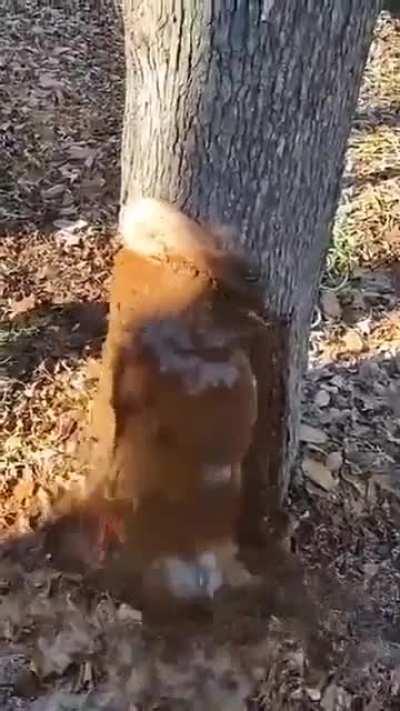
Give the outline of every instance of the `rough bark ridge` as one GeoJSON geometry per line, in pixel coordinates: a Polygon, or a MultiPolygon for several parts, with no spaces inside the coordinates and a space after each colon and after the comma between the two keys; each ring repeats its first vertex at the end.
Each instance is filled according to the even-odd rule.
{"type": "Polygon", "coordinates": [[[298,414],[299,376],[305,362],[306,345],[314,300],[337,200],[344,153],[350,122],[379,4],[378,0],[301,0],[297,2],[221,0],[213,3],[200,0],[123,0],[126,45],[127,81],[122,160],[122,206],[144,196],[166,199],[190,215],[210,224],[223,224],[233,228],[236,244],[242,244],[259,261],[265,296],[265,310],[276,325],[274,337],[266,338],[252,356],[263,370],[260,380],[258,435],[248,459],[247,494],[250,501],[260,500],[260,487],[268,483],[263,504],[285,494],[298,414]]]}

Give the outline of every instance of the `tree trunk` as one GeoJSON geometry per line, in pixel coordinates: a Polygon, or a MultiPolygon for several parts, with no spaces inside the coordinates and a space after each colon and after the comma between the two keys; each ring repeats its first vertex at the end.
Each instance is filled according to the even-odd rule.
{"type": "Polygon", "coordinates": [[[251,355],[259,387],[259,414],[254,440],[246,461],[244,519],[255,525],[281,502],[287,491],[292,460],[296,450],[296,426],[298,421],[301,375],[304,369],[311,318],[339,192],[346,142],[379,4],[378,0],[300,0],[296,2],[223,0],[213,3],[196,0],[124,0],[127,81],[122,157],[122,208],[143,196],[164,199],[192,217],[208,223],[232,227],[232,250],[239,244],[257,260],[261,271],[265,308],[271,327],[261,336],[251,355]]]}
{"type": "Polygon", "coordinates": [[[378,0],[299,0],[295,2],[271,0],[220,0],[214,3],[197,0],[123,0],[127,69],[126,100],[122,155],[122,208],[143,196],[167,200],[188,215],[210,225],[225,225],[232,228],[232,250],[241,245],[259,263],[266,314],[271,325],[259,338],[251,356],[259,387],[259,413],[254,440],[246,461],[244,518],[253,527],[286,496],[296,444],[296,426],[299,418],[300,382],[305,363],[311,318],[339,192],[346,143],[379,4],[378,0]]]}

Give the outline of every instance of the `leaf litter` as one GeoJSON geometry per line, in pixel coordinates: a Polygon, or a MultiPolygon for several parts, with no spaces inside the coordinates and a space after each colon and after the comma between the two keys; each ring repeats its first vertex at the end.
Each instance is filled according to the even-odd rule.
{"type": "MultiPolygon", "coordinates": [[[[133,711],[140,708],[243,709],[246,696],[251,696],[250,708],[282,710],[395,709],[399,707],[400,634],[398,604],[400,537],[399,445],[400,441],[400,341],[396,268],[398,257],[398,186],[391,173],[400,138],[393,118],[398,110],[399,24],[382,14],[365,76],[349,150],[347,176],[337,223],[363,248],[344,278],[330,271],[321,294],[321,313],[312,331],[310,365],[304,391],[300,455],[289,500],[293,532],[291,543],[305,570],[307,582],[323,613],[319,635],[330,644],[331,668],[314,680],[302,644],[278,615],[262,621],[265,629],[258,643],[229,642],[230,633],[200,637],[173,663],[163,637],[147,631],[140,611],[112,594],[93,589],[80,574],[62,574],[28,545],[18,560],[0,560],[0,704],[2,709],[133,711]],[[342,591],[347,604],[338,602],[337,590],[342,591]]],[[[74,461],[80,427],[88,417],[106,322],[107,284],[116,243],[114,237],[118,203],[123,57],[119,17],[111,0],[48,4],[26,0],[9,7],[0,27],[0,73],[6,72],[1,130],[6,140],[0,191],[0,221],[4,234],[0,248],[0,382],[1,472],[0,529],[4,540],[17,534],[33,534],[48,517],[57,498],[83,478],[74,461]]],[[[331,264],[345,264],[345,250],[331,264]]]]}

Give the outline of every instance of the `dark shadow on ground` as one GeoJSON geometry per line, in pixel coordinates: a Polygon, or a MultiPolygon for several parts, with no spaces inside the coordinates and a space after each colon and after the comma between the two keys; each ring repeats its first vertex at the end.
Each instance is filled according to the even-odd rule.
{"type": "MultiPolygon", "coordinates": [[[[229,593],[217,603],[221,634],[225,634],[224,625],[230,617],[242,615],[252,622],[253,641],[272,616],[293,621],[295,631],[310,634],[314,640],[313,652],[317,658],[326,652],[327,643],[336,665],[343,673],[350,656],[355,667],[363,661],[357,657],[357,645],[381,639],[389,652],[400,642],[400,627],[393,587],[398,577],[398,551],[395,532],[400,528],[400,507],[397,497],[400,460],[396,438],[400,437],[400,425],[396,422],[390,401],[381,395],[376,399],[376,407],[363,407],[363,397],[367,398],[375,385],[400,384],[400,363],[398,359],[377,356],[352,365],[336,362],[309,372],[305,391],[310,402],[321,383],[334,378],[339,392],[331,395],[338,421],[327,424],[326,414],[320,426],[328,426],[330,444],[345,450],[346,457],[355,445],[368,458],[359,457],[361,470],[358,475],[350,474],[346,464],[338,488],[332,496],[322,490],[312,493],[297,476],[291,491],[291,508],[299,521],[296,530],[291,536],[291,548],[296,554],[284,553],[272,542],[272,548],[257,552],[264,574],[264,583],[257,591],[229,593]],[[319,623],[311,616],[317,614],[308,606],[308,592],[302,581],[304,570],[320,618],[319,623]],[[371,579],[365,579],[364,568],[372,565],[380,572],[371,579]],[[379,458],[381,451],[392,459],[383,466],[379,458]],[[376,490],[372,498],[367,494],[372,482],[376,490]],[[347,647],[344,652],[344,629],[348,630],[347,647]],[[365,495],[356,493],[361,484],[366,489],[365,495]],[[332,619],[336,619],[337,630],[332,629],[332,619]],[[355,486],[348,482],[353,477],[355,486]]],[[[76,521],[67,518],[50,528],[13,542],[1,550],[0,560],[16,560],[29,570],[49,565],[47,540],[49,536],[52,544],[52,564],[63,556],[63,549],[76,550],[76,544],[71,543],[76,532],[76,521]]],[[[110,568],[94,573],[87,567],[79,570],[89,595],[109,590],[119,599],[141,606],[143,602],[135,589],[136,580],[129,577],[129,557],[110,560],[110,568]]],[[[209,613],[197,619],[198,609],[193,620],[188,616],[185,632],[211,628],[209,613]]],[[[361,704],[364,693],[360,688],[357,692],[361,704]]],[[[176,632],[176,622],[170,620],[176,632]]]]}
{"type": "MultiPolygon", "coordinates": [[[[398,549],[396,531],[400,530],[399,480],[400,458],[396,441],[400,436],[400,427],[389,401],[381,394],[371,408],[368,398],[374,387],[400,383],[400,363],[398,358],[381,355],[352,364],[336,362],[309,372],[306,385],[307,402],[311,403],[320,386],[334,378],[337,389],[331,396],[337,420],[332,422],[329,412],[309,410],[312,424],[327,428],[329,445],[344,450],[345,463],[335,492],[310,490],[297,471],[290,496],[290,508],[298,524],[290,539],[291,552],[283,552],[273,540],[269,549],[256,552],[263,569],[263,584],[255,590],[227,591],[212,608],[191,610],[183,616],[182,609],[178,610],[179,624],[169,608],[167,624],[159,619],[150,619],[143,632],[143,645],[165,633],[183,656],[189,639],[208,634],[210,642],[225,642],[229,633],[241,644],[257,644],[267,634],[272,617],[291,622],[292,636],[307,640],[310,672],[318,673],[321,666],[339,678],[352,695],[352,708],[366,708],[372,697],[377,664],[390,670],[397,665],[400,628],[396,598],[393,594],[398,578],[398,549]],[[345,459],[355,447],[371,456],[359,458],[360,473],[352,474],[345,459]],[[379,458],[381,451],[393,461],[384,467],[379,458]],[[363,406],[363,396],[368,400],[368,408],[363,406]]],[[[0,550],[0,561],[6,565],[12,562],[29,571],[45,567],[71,570],[71,566],[62,564],[63,551],[77,551],[76,520],[66,518],[33,534],[10,542],[0,550]],[[49,539],[51,543],[51,557],[49,561],[49,539]]],[[[80,578],[66,576],[66,584],[79,587],[87,600],[100,599],[103,592],[110,592],[117,598],[141,608],[140,585],[129,574],[129,559],[116,555],[103,570],[92,572],[89,565],[78,570],[80,578]]],[[[386,708],[391,709],[389,695],[381,689],[386,708]]],[[[72,324],[80,324],[72,305],[72,324]]],[[[291,705],[287,708],[310,708],[291,705]]]]}
{"type": "Polygon", "coordinates": [[[39,229],[43,232],[58,229],[54,222],[84,219],[90,224],[109,224],[115,222],[119,201],[120,179],[120,145],[122,125],[124,60],[121,19],[116,10],[116,0],[52,2],[44,3],[40,0],[9,3],[2,19],[0,42],[9,61],[0,66],[3,114],[2,137],[2,171],[0,189],[0,234],[39,229]]]}
{"type": "Polygon", "coordinates": [[[0,324],[3,341],[1,351],[3,363],[2,370],[3,376],[25,383],[31,380],[37,367],[44,363],[48,372],[52,373],[58,360],[85,355],[95,357],[99,356],[106,331],[108,306],[103,302],[73,302],[60,305],[44,305],[15,318],[12,322],[0,324]]]}
{"type": "Polygon", "coordinates": [[[397,103],[393,103],[392,107],[386,107],[384,108],[372,106],[368,108],[368,111],[360,109],[356,110],[353,121],[353,128],[359,133],[365,133],[372,132],[377,128],[384,126],[390,128],[400,128],[400,105],[397,103]]]}
{"type": "MultiPolygon", "coordinates": [[[[33,379],[35,369],[42,363],[46,363],[46,368],[50,374],[59,360],[78,356],[99,357],[107,328],[108,316],[108,304],[104,301],[72,301],[60,304],[44,304],[17,316],[12,320],[0,321],[0,330],[2,341],[0,348],[2,364],[1,371],[3,376],[27,383],[33,379]]],[[[397,300],[393,300],[393,292],[396,292],[396,274],[391,267],[380,270],[388,277],[369,305],[375,307],[374,322],[378,323],[397,309],[397,300]],[[381,304],[380,314],[376,310],[377,299],[381,304]]],[[[374,288],[374,275],[378,272],[371,272],[372,282],[366,280],[365,287],[370,290],[374,288]]],[[[354,284],[362,294],[365,276],[361,282],[354,280],[354,284]]],[[[354,321],[346,320],[346,326],[356,325],[359,315],[354,321]]],[[[22,274],[21,279],[27,279],[26,275],[22,274]]]]}
{"type": "Polygon", "coordinates": [[[384,181],[400,177],[400,168],[389,168],[379,171],[375,171],[362,176],[363,177],[351,177],[343,179],[343,186],[347,187],[351,186],[357,188],[363,187],[363,186],[368,184],[372,185],[376,185],[384,181]]]}

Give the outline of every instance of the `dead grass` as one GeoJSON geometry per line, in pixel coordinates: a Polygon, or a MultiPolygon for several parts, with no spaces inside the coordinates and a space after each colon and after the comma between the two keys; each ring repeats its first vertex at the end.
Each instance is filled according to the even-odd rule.
{"type": "Polygon", "coordinates": [[[387,237],[394,230],[400,228],[400,118],[399,114],[400,98],[400,21],[391,21],[388,15],[383,14],[377,29],[377,37],[371,49],[369,62],[366,70],[353,132],[349,142],[343,192],[337,215],[331,248],[328,259],[328,279],[340,278],[349,273],[359,264],[367,264],[372,267],[384,263],[396,261],[399,256],[399,245],[389,244],[387,237]]]}
{"type": "MultiPolygon", "coordinates": [[[[400,185],[399,178],[382,179],[375,184],[368,182],[349,199],[346,203],[342,203],[335,225],[333,246],[328,257],[328,270],[340,276],[353,271],[354,267],[366,264],[373,267],[398,261],[400,245],[397,241],[393,242],[391,238],[400,227],[400,185]]],[[[400,132],[398,138],[400,151],[400,132]]]]}

